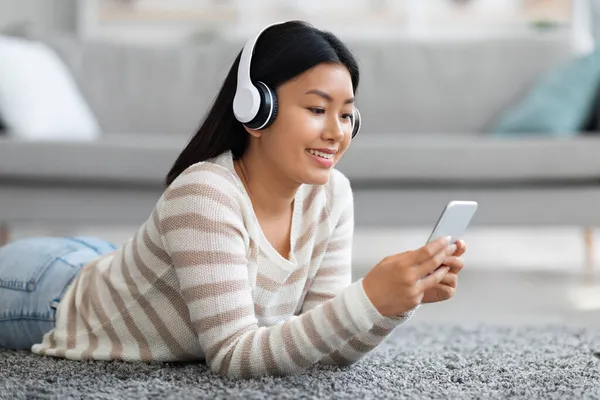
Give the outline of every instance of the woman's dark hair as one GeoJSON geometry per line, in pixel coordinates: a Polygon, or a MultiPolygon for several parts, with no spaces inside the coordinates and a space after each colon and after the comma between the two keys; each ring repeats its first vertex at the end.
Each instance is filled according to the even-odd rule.
{"type": "MultiPolygon", "coordinates": [[[[359,69],[356,61],[348,48],[332,33],[319,30],[304,21],[290,21],[283,24],[273,26],[264,31],[257,42],[251,65],[251,77],[253,82],[262,81],[275,91],[283,83],[322,63],[334,63],[346,65],[350,74],[355,93],[359,82],[359,69]]],[[[249,136],[242,124],[235,119],[232,106],[237,84],[237,72],[241,54],[241,50],[230,69],[214,102],[199,129],[178,157],[168,174],[165,183],[168,187],[183,171],[193,164],[210,159],[230,150],[236,159],[244,154],[249,142],[249,136]]]]}

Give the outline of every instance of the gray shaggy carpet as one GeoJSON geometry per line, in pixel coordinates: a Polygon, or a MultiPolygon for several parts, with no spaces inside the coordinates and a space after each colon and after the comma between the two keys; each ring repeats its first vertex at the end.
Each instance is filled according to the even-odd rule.
{"type": "Polygon", "coordinates": [[[77,362],[41,357],[24,352],[0,351],[0,399],[61,398],[129,399],[133,398],[200,399],[236,398],[253,399],[275,398],[279,399],[378,398],[451,399],[456,398],[535,399],[600,398],[600,330],[557,326],[508,327],[504,326],[479,326],[475,327],[408,324],[398,328],[387,340],[358,364],[345,368],[317,365],[299,375],[287,377],[272,377],[239,381],[222,378],[213,374],[202,364],[158,364],[110,362],[77,362]]]}

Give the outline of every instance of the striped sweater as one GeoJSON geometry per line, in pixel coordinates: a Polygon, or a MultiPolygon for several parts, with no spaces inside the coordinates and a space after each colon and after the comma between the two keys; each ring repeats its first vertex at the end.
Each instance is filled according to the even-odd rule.
{"type": "Polygon", "coordinates": [[[33,346],[34,353],[71,359],[183,361],[204,360],[214,372],[236,378],[295,374],[318,362],[340,365],[353,364],[379,344],[393,329],[411,316],[414,310],[395,318],[382,317],[366,296],[361,280],[351,282],[351,262],[353,227],[353,199],[349,181],[335,169],[328,183],[321,186],[302,185],[295,196],[292,224],[290,257],[284,258],[270,245],[260,228],[247,193],[234,168],[232,155],[228,152],[212,160],[195,164],[182,173],[163,193],[149,217],[132,239],[116,251],[92,261],[82,269],[68,289],[58,307],[55,328],[44,336],[42,343],[33,346]]]}

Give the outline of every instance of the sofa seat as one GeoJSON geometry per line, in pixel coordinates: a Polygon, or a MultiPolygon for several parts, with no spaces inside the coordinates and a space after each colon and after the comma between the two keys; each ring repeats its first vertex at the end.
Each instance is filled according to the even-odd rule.
{"type": "Polygon", "coordinates": [[[55,185],[84,184],[103,184],[109,186],[128,184],[137,187],[155,187],[160,185],[173,162],[185,144],[185,139],[178,137],[170,138],[165,135],[105,135],[94,142],[80,141],[29,141],[7,138],[0,139],[0,180],[12,180],[44,182],[51,182],[55,185]]]}
{"type": "MultiPolygon", "coordinates": [[[[354,142],[337,167],[350,178],[354,190],[357,225],[392,227],[419,225],[428,220],[433,224],[445,202],[456,199],[473,199],[481,203],[474,223],[491,224],[560,224],[566,220],[573,224],[600,224],[600,213],[589,212],[600,207],[600,141],[593,137],[582,136],[571,139],[532,138],[515,140],[476,136],[450,135],[374,135],[364,132],[354,142]]],[[[160,136],[108,135],[97,142],[26,142],[8,138],[0,139],[0,219],[9,223],[139,223],[146,219],[162,191],[164,177],[188,138],[160,136]]]]}
{"type": "Polygon", "coordinates": [[[377,186],[377,181],[394,182],[401,184],[443,185],[448,184],[483,185],[553,183],[566,183],[600,179],[600,140],[593,136],[581,136],[565,139],[550,138],[541,136],[537,138],[499,138],[481,135],[473,136],[442,134],[438,135],[427,134],[417,135],[371,135],[367,134],[353,141],[351,149],[339,163],[339,169],[343,171],[357,183],[377,186]]]}
{"type": "MultiPolygon", "coordinates": [[[[388,186],[413,184],[428,185],[458,184],[462,185],[535,184],[571,184],[600,180],[600,140],[592,136],[582,136],[570,139],[530,138],[503,139],[481,136],[449,135],[374,135],[365,133],[353,142],[338,166],[357,186],[377,186],[379,182],[388,186]]],[[[95,142],[32,142],[5,138],[0,140],[0,180],[51,181],[58,185],[72,182],[118,184],[156,187],[161,185],[165,175],[186,143],[187,138],[158,135],[139,136],[133,135],[108,135],[95,142]]]]}

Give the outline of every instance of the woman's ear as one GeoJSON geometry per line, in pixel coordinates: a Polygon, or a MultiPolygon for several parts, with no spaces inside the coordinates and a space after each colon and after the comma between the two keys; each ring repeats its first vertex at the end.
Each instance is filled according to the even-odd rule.
{"type": "Polygon", "coordinates": [[[244,125],[244,129],[252,136],[256,138],[260,138],[262,135],[263,130],[257,130],[249,128],[248,127],[244,125]]]}

